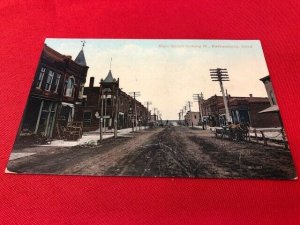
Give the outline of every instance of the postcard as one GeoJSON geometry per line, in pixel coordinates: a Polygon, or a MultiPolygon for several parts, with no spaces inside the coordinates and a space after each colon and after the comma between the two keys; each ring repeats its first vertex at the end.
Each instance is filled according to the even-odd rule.
{"type": "Polygon", "coordinates": [[[272,84],[272,75],[269,74],[260,40],[189,40],[145,39],[69,39],[47,38],[41,49],[41,53],[30,91],[27,103],[7,167],[7,172],[19,174],[43,174],[111,176],[164,177],[268,179],[297,179],[289,145],[272,84]]]}

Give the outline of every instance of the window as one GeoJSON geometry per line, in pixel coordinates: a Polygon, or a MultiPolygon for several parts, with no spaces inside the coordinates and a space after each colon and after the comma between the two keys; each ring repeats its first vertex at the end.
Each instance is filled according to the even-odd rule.
{"type": "Polygon", "coordinates": [[[74,84],[75,82],[74,77],[69,77],[67,81],[66,82],[65,96],[69,97],[73,97],[74,91],[74,84]]]}
{"type": "Polygon", "coordinates": [[[83,119],[84,125],[90,125],[92,120],[92,112],[84,112],[83,119]]]}
{"type": "Polygon", "coordinates": [[[108,106],[112,106],[112,102],[111,98],[107,98],[106,101],[106,105],[108,106]]]}
{"type": "Polygon", "coordinates": [[[54,72],[50,70],[49,70],[45,86],[45,90],[50,91],[54,75],[54,72]]]}
{"type": "Polygon", "coordinates": [[[61,74],[58,74],[55,80],[55,91],[53,92],[57,93],[59,85],[61,74]]]}
{"type": "Polygon", "coordinates": [[[80,87],[79,91],[79,95],[78,98],[81,99],[83,98],[84,86],[84,84],[81,84],[80,87]]]}
{"type": "Polygon", "coordinates": [[[46,69],[47,68],[42,67],[40,72],[38,78],[36,85],[36,88],[40,89],[42,84],[43,79],[46,69]]]}

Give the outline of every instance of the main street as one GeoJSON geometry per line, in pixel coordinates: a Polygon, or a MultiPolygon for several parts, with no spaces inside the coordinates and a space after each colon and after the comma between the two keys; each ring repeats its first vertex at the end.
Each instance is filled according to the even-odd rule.
{"type": "Polygon", "coordinates": [[[292,159],[289,151],[282,148],[261,145],[261,144],[245,142],[235,142],[224,139],[217,139],[211,131],[185,127],[181,126],[170,126],[172,127],[147,129],[133,134],[132,133],[116,139],[111,138],[103,140],[100,145],[64,147],[36,147],[29,149],[19,149],[20,152],[29,151],[34,151],[35,154],[9,161],[8,171],[20,173],[73,174],[111,176],[145,176],[168,177],[198,177],[221,178],[273,178],[278,179],[295,177],[292,159]]]}

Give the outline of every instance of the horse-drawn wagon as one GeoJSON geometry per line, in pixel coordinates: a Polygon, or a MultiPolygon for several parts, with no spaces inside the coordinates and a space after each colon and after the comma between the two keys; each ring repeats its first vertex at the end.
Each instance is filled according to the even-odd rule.
{"type": "Polygon", "coordinates": [[[224,126],[216,128],[215,131],[215,136],[217,137],[224,138],[226,137],[234,141],[244,141],[248,139],[249,137],[249,128],[248,124],[243,123],[233,124],[229,123],[229,125],[224,126]]]}

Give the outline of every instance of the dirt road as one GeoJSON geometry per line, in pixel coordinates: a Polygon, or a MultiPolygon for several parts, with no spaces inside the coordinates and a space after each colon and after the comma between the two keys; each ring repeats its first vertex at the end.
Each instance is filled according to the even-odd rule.
{"type": "Polygon", "coordinates": [[[16,172],[27,173],[82,174],[89,175],[101,175],[110,176],[114,175],[129,176],[185,177],[235,178],[275,178],[282,179],[295,177],[295,173],[291,156],[289,151],[279,148],[263,146],[259,144],[242,142],[238,143],[223,139],[216,139],[210,131],[205,131],[178,126],[178,127],[159,128],[146,130],[127,137],[123,137],[116,139],[108,139],[103,141],[100,146],[94,146],[58,147],[45,151],[41,151],[34,155],[14,160],[9,163],[8,170],[16,172]]]}

